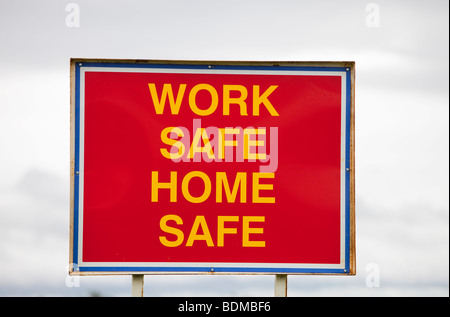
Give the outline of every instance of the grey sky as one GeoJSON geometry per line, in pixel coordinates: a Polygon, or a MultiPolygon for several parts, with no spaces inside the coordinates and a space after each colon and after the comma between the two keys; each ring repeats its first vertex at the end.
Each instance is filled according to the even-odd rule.
{"type": "MultiPolygon", "coordinates": [[[[0,0],[0,296],[31,295],[84,296],[94,291],[111,296],[129,295],[132,280],[128,277],[80,277],[78,287],[68,287],[67,272],[69,240],[69,57],[144,59],[219,60],[347,60],[356,61],[356,154],[357,276],[348,278],[336,277],[290,276],[288,294],[295,296],[321,295],[380,296],[448,296],[449,242],[449,92],[449,5],[447,0],[413,1],[94,1],[71,1],[80,7],[80,26],[71,28],[66,25],[68,1],[0,0]],[[370,27],[366,20],[371,12],[365,10],[371,2],[379,7],[379,27],[370,27]],[[372,287],[366,282],[376,267],[381,285],[372,287]]],[[[248,296],[273,296],[273,276],[146,276],[145,294],[150,296],[248,296]]]]}

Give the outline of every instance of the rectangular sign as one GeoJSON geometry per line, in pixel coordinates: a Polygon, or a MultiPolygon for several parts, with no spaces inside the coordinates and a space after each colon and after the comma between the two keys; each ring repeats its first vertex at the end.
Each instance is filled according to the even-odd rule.
{"type": "Polygon", "coordinates": [[[70,274],[342,274],[355,274],[354,203],[354,62],[215,62],[147,61],[71,59],[71,231],[70,274]]]}

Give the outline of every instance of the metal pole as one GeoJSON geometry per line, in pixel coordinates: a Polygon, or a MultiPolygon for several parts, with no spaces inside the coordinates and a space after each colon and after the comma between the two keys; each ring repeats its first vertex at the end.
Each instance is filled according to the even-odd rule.
{"type": "Polygon", "coordinates": [[[131,296],[134,297],[143,297],[143,291],[144,279],[144,275],[132,275],[132,285],[131,296]]]}
{"type": "Polygon", "coordinates": [[[287,297],[287,274],[278,274],[276,275],[275,276],[275,297],[287,297]]]}

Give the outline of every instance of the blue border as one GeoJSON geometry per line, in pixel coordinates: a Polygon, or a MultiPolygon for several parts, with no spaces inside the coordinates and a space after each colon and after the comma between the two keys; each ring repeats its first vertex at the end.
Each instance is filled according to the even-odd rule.
{"type": "Polygon", "coordinates": [[[345,224],[346,228],[345,236],[346,240],[345,247],[345,268],[346,272],[350,272],[350,242],[351,238],[350,221],[351,216],[350,211],[350,200],[351,168],[351,98],[352,94],[351,87],[351,73],[350,68],[346,68],[346,140],[345,157],[346,155],[345,164],[346,171],[345,176],[345,210],[346,220],[345,224]]]}
{"type": "Polygon", "coordinates": [[[339,274],[346,273],[344,269],[340,269],[302,268],[259,268],[237,267],[125,267],[91,267],[88,266],[84,267],[78,267],[79,272],[100,272],[104,273],[113,272],[137,272],[160,273],[160,272],[167,273],[181,272],[190,273],[245,273],[266,273],[273,274],[284,273],[288,274],[290,273],[333,274],[339,274]]]}
{"type": "Polygon", "coordinates": [[[205,62],[205,64],[189,64],[187,61],[186,64],[152,64],[143,63],[103,62],[80,62],[76,64],[77,69],[81,67],[85,67],[126,68],[145,68],[168,69],[203,69],[210,70],[214,69],[241,70],[257,70],[280,71],[312,71],[349,72],[346,67],[301,66],[268,66],[262,65],[258,66],[246,65],[223,65],[205,62]],[[78,65],[82,63],[82,66],[78,65]]]}
{"type": "Polygon", "coordinates": [[[74,184],[73,259],[73,264],[74,272],[107,273],[114,273],[118,274],[123,273],[137,272],[158,273],[207,273],[266,274],[289,273],[293,274],[297,273],[304,274],[349,274],[350,270],[350,242],[351,238],[350,227],[350,192],[351,160],[351,92],[351,68],[342,67],[300,66],[273,66],[229,65],[201,64],[151,64],[103,62],[91,62],[81,61],[75,63],[75,145],[74,184]],[[259,268],[237,267],[131,267],[124,266],[122,267],[94,267],[90,266],[78,267],[78,254],[79,242],[78,238],[79,224],[79,177],[80,149],[80,71],[81,67],[101,67],[146,68],[171,69],[212,69],[245,70],[290,71],[312,71],[345,72],[346,86],[346,129],[345,166],[346,170],[345,177],[345,213],[346,217],[345,248],[345,269],[310,268],[259,268]]]}
{"type": "Polygon", "coordinates": [[[79,173],[78,175],[80,160],[80,66],[76,64],[75,69],[75,142],[74,175],[74,199],[73,230],[73,260],[74,268],[78,268],[78,253],[79,239],[78,241],[79,225],[78,221],[79,219],[79,173]]]}

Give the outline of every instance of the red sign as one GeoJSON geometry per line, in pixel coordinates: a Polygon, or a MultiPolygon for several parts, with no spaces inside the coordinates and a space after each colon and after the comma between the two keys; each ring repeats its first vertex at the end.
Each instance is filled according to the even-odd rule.
{"type": "Polygon", "coordinates": [[[352,90],[353,63],[316,65],[297,63],[287,63],[277,66],[265,63],[244,64],[147,62],[72,60],[72,104],[73,192],[71,250],[72,273],[77,274],[203,272],[226,273],[309,273],[354,274],[354,258],[352,190],[352,90]]]}

